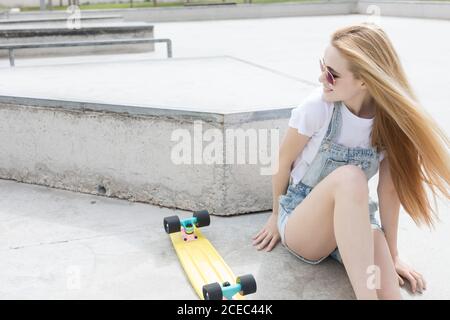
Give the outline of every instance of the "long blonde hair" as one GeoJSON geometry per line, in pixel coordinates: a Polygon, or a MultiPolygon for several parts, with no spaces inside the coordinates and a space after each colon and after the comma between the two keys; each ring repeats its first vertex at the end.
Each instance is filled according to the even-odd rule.
{"type": "Polygon", "coordinates": [[[449,157],[448,150],[450,143],[445,133],[421,106],[412,90],[391,42],[385,32],[375,24],[365,22],[337,29],[331,36],[331,44],[347,59],[351,71],[356,79],[360,79],[366,84],[368,92],[376,108],[376,112],[371,137],[372,146],[376,147],[378,151],[385,150],[389,159],[391,176],[400,201],[405,210],[418,225],[424,223],[429,226],[433,225],[437,217],[436,197],[438,189],[448,200],[449,196],[448,185],[450,180],[449,157]],[[436,212],[432,207],[427,196],[427,186],[432,191],[436,212]]]}

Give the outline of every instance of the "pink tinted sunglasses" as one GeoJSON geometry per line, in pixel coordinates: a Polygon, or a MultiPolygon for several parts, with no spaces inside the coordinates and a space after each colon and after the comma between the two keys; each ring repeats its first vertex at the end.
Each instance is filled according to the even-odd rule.
{"type": "Polygon", "coordinates": [[[325,65],[323,58],[319,60],[320,64],[321,71],[326,73],[326,79],[329,84],[333,86],[335,85],[335,78],[325,65]]]}

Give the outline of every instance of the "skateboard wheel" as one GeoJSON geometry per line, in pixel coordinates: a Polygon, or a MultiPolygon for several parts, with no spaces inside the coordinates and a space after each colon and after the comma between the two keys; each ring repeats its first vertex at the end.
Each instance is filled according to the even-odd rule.
{"type": "Polygon", "coordinates": [[[236,283],[237,283],[241,285],[241,289],[240,294],[242,295],[246,295],[251,294],[256,292],[257,288],[256,282],[253,276],[254,275],[249,274],[248,275],[244,275],[237,278],[236,283]]]}
{"type": "Polygon", "coordinates": [[[198,219],[197,220],[196,226],[198,227],[202,227],[209,226],[210,224],[210,216],[208,211],[206,210],[200,210],[202,211],[197,211],[193,213],[193,217],[198,219]]]}
{"type": "Polygon", "coordinates": [[[215,282],[217,283],[213,283],[209,284],[203,286],[203,295],[205,300],[222,300],[223,298],[223,294],[222,289],[219,283],[215,282]]]}
{"type": "Polygon", "coordinates": [[[179,232],[181,228],[180,220],[178,216],[168,216],[170,217],[165,217],[163,222],[164,224],[165,231],[169,234],[176,232],[179,232]]]}

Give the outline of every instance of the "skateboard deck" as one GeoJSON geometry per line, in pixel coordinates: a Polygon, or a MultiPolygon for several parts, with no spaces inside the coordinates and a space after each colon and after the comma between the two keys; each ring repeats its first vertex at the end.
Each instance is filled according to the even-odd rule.
{"type": "MultiPolygon", "coordinates": [[[[203,285],[216,282],[223,283],[228,282],[232,284],[236,282],[236,277],[229,266],[225,262],[213,246],[201,232],[198,228],[194,228],[194,235],[187,235],[181,227],[181,231],[170,234],[170,237],[181,264],[192,286],[200,299],[204,299],[202,289],[203,285]]],[[[238,293],[233,296],[233,299],[241,300],[245,297],[238,293]]]]}

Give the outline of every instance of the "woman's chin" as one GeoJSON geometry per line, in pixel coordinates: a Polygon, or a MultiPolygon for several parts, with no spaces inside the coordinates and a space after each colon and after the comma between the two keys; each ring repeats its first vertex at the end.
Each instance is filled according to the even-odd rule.
{"type": "Polygon", "coordinates": [[[338,101],[338,100],[330,95],[330,93],[323,92],[322,97],[324,101],[329,102],[333,102],[338,101]]]}

